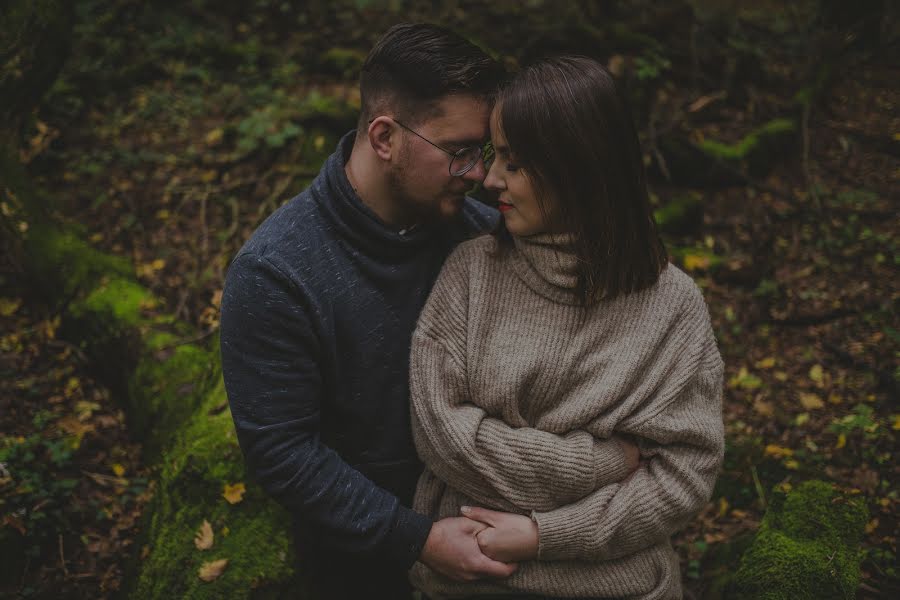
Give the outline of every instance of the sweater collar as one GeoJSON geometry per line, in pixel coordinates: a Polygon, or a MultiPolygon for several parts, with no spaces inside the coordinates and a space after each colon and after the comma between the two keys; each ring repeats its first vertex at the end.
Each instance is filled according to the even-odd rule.
{"type": "Polygon", "coordinates": [[[359,197],[346,176],[345,165],[350,156],[356,135],[355,130],[344,135],[338,144],[336,151],[326,160],[320,173],[311,186],[313,196],[333,225],[345,240],[368,255],[390,257],[408,256],[411,252],[443,235],[440,229],[432,225],[421,225],[401,233],[387,226],[359,197]]]}
{"type": "Polygon", "coordinates": [[[526,237],[512,236],[516,250],[514,254],[512,266],[517,274],[529,288],[548,299],[565,304],[579,304],[579,299],[576,292],[578,259],[573,247],[573,236],[569,234],[549,234],[545,233],[526,237]]]}

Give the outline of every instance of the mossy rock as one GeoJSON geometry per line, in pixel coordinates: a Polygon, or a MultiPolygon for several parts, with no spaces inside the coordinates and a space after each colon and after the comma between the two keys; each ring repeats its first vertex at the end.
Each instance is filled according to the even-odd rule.
{"type": "Polygon", "coordinates": [[[163,453],[159,478],[153,499],[146,511],[150,516],[143,558],[138,568],[139,575],[128,597],[140,599],[171,598],[258,598],[279,597],[294,584],[295,557],[289,535],[289,516],[270,500],[258,486],[250,484],[226,402],[224,387],[220,375],[215,385],[205,393],[201,408],[177,434],[174,442],[163,453]],[[215,536],[213,547],[204,551],[198,550],[192,540],[205,519],[211,524],[215,536]],[[221,576],[210,582],[201,580],[198,573],[204,563],[227,558],[228,562],[221,576]],[[238,503],[232,504],[223,496],[225,485],[246,485],[246,492],[238,503]]]}
{"type": "Polygon", "coordinates": [[[853,600],[860,580],[860,564],[862,553],[859,546],[869,516],[863,497],[846,494],[823,481],[808,481],[786,494],[776,490],[756,537],[744,556],[730,585],[727,597],[736,600],[853,600]]]}
{"type": "Polygon", "coordinates": [[[143,442],[145,458],[160,465],[153,498],[145,509],[143,543],[147,553],[133,565],[127,596],[142,599],[169,598],[276,598],[304,583],[295,579],[295,560],[290,539],[289,517],[258,486],[251,484],[235,434],[220,373],[216,339],[208,340],[209,346],[183,341],[195,336],[193,330],[167,316],[153,314],[159,301],[135,279],[131,266],[125,260],[103,254],[82,241],[77,231],[37,225],[28,231],[29,270],[44,292],[64,305],[62,334],[86,349],[125,408],[131,432],[143,442]],[[215,531],[215,544],[211,550],[200,551],[193,544],[194,535],[205,519],[215,531]],[[215,581],[202,581],[197,574],[204,563],[227,558],[226,570],[215,581]],[[232,505],[222,496],[225,484],[245,483],[247,491],[240,502],[232,505]]]}
{"type": "MultiPolygon", "coordinates": [[[[797,125],[793,119],[774,119],[752,131],[734,144],[710,139],[695,142],[683,136],[673,135],[660,138],[658,146],[666,164],[666,170],[673,183],[692,186],[727,186],[745,184],[747,176],[759,178],[766,176],[779,160],[793,150],[797,140],[797,125]]],[[[663,175],[661,167],[656,166],[656,175],[663,175]]]]}

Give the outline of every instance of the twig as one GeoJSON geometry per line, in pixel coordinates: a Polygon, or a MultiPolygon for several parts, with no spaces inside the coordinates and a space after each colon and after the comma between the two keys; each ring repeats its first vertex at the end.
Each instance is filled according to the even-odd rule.
{"type": "Polygon", "coordinates": [[[64,553],[63,537],[61,533],[58,536],[58,541],[60,560],[64,575],[68,578],[69,574],[66,564],[64,553]]]}
{"type": "Polygon", "coordinates": [[[755,465],[751,465],[751,473],[755,488],[758,495],[761,501],[763,510],[767,509],[767,502],[765,492],[760,480],[758,476],[757,470],[755,465]]]}

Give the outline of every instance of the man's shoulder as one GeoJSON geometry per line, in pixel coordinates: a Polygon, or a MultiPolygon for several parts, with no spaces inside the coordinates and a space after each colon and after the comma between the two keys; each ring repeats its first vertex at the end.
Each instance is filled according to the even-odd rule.
{"type": "Polygon", "coordinates": [[[462,210],[462,217],[468,238],[484,233],[488,233],[494,231],[499,223],[500,214],[497,210],[471,197],[466,196],[464,202],[462,210]]]}
{"type": "Polygon", "coordinates": [[[309,257],[312,249],[321,247],[325,233],[324,221],[320,212],[307,190],[299,194],[277,209],[259,225],[234,258],[251,255],[276,263],[286,262],[295,264],[304,257],[309,257]]]}

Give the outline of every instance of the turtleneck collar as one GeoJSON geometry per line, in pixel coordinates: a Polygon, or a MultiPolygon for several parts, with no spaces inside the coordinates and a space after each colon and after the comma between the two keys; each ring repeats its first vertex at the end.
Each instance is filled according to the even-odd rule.
{"type": "Polygon", "coordinates": [[[412,251],[434,240],[436,236],[442,236],[441,230],[433,226],[422,225],[400,232],[388,226],[363,202],[352,186],[345,172],[345,166],[353,148],[356,132],[352,130],[342,137],[335,152],[326,160],[320,173],[311,185],[312,196],[344,239],[368,255],[387,258],[408,256],[412,251]]]}
{"type": "Polygon", "coordinates": [[[579,298],[576,292],[578,259],[574,251],[572,234],[554,234],[544,233],[526,237],[512,236],[515,247],[512,266],[519,277],[535,292],[551,300],[566,304],[580,304],[579,298]]]}

